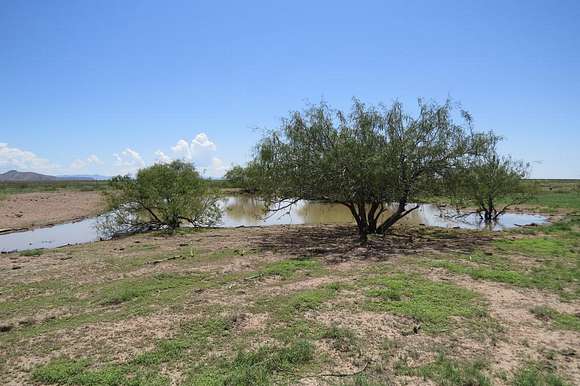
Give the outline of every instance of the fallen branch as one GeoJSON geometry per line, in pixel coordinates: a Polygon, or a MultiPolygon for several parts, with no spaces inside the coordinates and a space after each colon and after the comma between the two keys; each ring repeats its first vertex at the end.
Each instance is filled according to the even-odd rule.
{"type": "Polygon", "coordinates": [[[154,265],[168,261],[179,259],[181,258],[182,259],[183,257],[179,255],[178,255],[176,256],[175,256],[163,259],[150,261],[145,264],[149,264],[154,265]]]}

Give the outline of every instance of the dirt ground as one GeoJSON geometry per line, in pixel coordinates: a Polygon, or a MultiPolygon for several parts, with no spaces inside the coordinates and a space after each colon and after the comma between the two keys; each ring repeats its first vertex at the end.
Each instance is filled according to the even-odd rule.
{"type": "Polygon", "coordinates": [[[0,377],[6,385],[35,384],[275,384],[520,385],[580,385],[580,312],[578,227],[573,223],[564,230],[539,227],[500,233],[399,226],[385,237],[372,237],[366,246],[359,243],[351,226],[281,226],[180,232],[176,235],[148,234],[27,254],[10,253],[0,257],[0,377]],[[520,383],[529,379],[537,383],[520,383]]]}
{"type": "Polygon", "coordinates": [[[0,200],[0,230],[28,228],[32,228],[70,221],[92,216],[99,214],[104,209],[104,201],[101,193],[94,191],[82,191],[64,190],[55,192],[39,192],[14,194],[0,200]]]}

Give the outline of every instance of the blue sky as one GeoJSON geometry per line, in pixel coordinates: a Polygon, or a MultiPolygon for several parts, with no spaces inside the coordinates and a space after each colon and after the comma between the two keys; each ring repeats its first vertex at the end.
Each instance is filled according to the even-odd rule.
{"type": "Polygon", "coordinates": [[[369,103],[400,101],[412,109],[418,96],[443,101],[450,96],[473,114],[477,128],[496,131],[506,137],[502,150],[533,163],[533,177],[580,179],[580,1],[263,1],[87,1],[4,1],[0,2],[0,172],[15,168],[56,174],[125,173],[164,157],[191,159],[209,175],[218,176],[232,163],[246,163],[261,132],[255,128],[274,128],[288,112],[323,98],[336,108],[348,108],[354,95],[369,103]]]}

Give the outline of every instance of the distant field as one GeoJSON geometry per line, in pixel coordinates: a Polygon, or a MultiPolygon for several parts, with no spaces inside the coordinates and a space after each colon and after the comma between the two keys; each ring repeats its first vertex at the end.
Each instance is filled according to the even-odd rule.
{"type": "Polygon", "coordinates": [[[0,182],[0,197],[12,194],[38,192],[51,192],[65,189],[69,190],[86,191],[104,190],[107,186],[107,181],[44,181],[40,182],[0,182]]]}

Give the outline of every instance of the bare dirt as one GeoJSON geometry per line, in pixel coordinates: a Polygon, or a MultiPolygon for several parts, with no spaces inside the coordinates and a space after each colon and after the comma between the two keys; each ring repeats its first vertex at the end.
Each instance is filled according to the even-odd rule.
{"type": "Polygon", "coordinates": [[[67,191],[23,193],[11,195],[0,201],[0,230],[31,228],[44,226],[76,220],[97,215],[103,211],[105,204],[101,193],[93,191],[67,191]]]}

